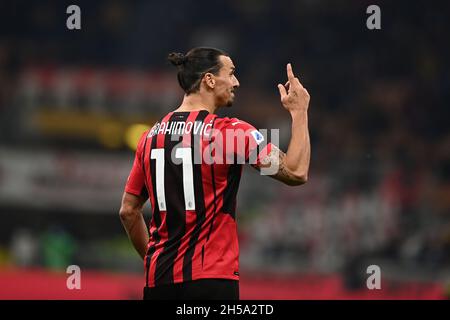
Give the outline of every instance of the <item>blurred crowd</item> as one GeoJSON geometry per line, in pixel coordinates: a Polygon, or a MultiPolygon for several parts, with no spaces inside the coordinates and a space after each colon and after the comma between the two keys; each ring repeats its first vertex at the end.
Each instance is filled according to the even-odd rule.
{"type": "MultiPolygon", "coordinates": [[[[69,32],[65,27],[67,4],[62,1],[17,2],[0,5],[0,12],[13,11],[1,19],[0,58],[0,144],[14,148],[67,147],[67,140],[49,138],[28,128],[29,120],[23,112],[23,75],[34,69],[58,69],[131,70],[175,78],[175,72],[167,64],[165,58],[170,51],[185,51],[194,46],[215,46],[229,52],[237,67],[237,76],[241,84],[235,105],[220,114],[237,116],[261,128],[280,128],[280,145],[286,150],[290,132],[289,117],[280,105],[276,84],[285,82],[285,64],[290,61],[311,96],[309,115],[312,149],[310,180],[303,188],[289,188],[272,181],[266,182],[250,169],[246,170],[239,196],[242,264],[250,268],[294,271],[351,272],[360,261],[388,263],[400,274],[443,276],[450,264],[450,132],[448,128],[450,92],[449,42],[444,39],[450,30],[447,2],[378,1],[382,14],[382,30],[367,30],[366,23],[368,1],[272,1],[266,0],[135,2],[114,0],[110,1],[78,1],[82,14],[82,30],[69,32]]],[[[133,114],[144,121],[158,118],[175,107],[182,94],[173,82],[167,84],[173,93],[165,98],[166,104],[149,99],[140,101],[133,114]]],[[[119,102],[112,107],[106,102],[102,112],[125,118],[130,109],[119,102]]],[[[83,112],[98,112],[83,106],[83,99],[74,99],[67,108],[83,112]]],[[[35,97],[35,109],[59,108],[35,97]]],[[[93,145],[111,155],[130,153],[124,146],[111,154],[105,146],[93,145]]],[[[75,147],[81,152],[92,144],[78,142],[75,147]]]]}

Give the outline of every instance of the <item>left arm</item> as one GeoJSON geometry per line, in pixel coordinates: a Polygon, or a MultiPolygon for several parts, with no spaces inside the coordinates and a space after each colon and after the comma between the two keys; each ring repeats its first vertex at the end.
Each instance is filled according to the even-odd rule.
{"type": "Polygon", "coordinates": [[[147,245],[149,240],[149,236],[144,218],[142,212],[143,206],[147,199],[143,198],[144,197],[134,195],[130,193],[124,192],[122,200],[122,204],[119,212],[121,221],[128,235],[128,236],[136,250],[143,260],[145,256],[147,249],[147,245]]]}

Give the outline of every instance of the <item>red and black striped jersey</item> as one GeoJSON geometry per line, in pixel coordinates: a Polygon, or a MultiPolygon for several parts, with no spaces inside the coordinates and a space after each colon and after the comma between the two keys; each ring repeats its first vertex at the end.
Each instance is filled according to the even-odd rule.
{"type": "Polygon", "coordinates": [[[212,278],[239,279],[239,251],[236,220],[236,198],[244,163],[257,162],[271,151],[271,144],[265,142],[261,133],[248,123],[236,118],[220,117],[205,110],[190,112],[173,112],[169,113],[143,134],[138,144],[134,163],[125,188],[125,192],[150,198],[152,213],[152,217],[149,228],[150,237],[144,262],[146,273],[146,285],[151,287],[163,284],[177,283],[204,278],[212,278]]]}

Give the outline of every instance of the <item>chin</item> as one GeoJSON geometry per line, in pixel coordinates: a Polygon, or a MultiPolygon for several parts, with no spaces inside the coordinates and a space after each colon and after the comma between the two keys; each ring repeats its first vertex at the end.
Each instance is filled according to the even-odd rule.
{"type": "Polygon", "coordinates": [[[221,100],[217,101],[217,105],[220,107],[230,107],[232,106],[234,101],[234,97],[229,96],[228,99],[219,99],[221,100]]]}
{"type": "Polygon", "coordinates": [[[227,106],[225,107],[231,107],[233,105],[234,99],[232,98],[228,100],[225,105],[227,106]]]}
{"type": "Polygon", "coordinates": [[[233,104],[233,100],[231,100],[218,104],[219,107],[231,107],[233,104]]]}

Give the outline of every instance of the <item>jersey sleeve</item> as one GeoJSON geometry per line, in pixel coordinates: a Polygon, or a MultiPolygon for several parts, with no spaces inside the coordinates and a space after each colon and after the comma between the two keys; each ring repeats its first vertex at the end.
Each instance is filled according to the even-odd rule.
{"type": "Polygon", "coordinates": [[[256,165],[260,165],[262,159],[271,152],[272,144],[267,142],[263,134],[252,125],[245,121],[235,118],[222,118],[218,125],[224,139],[224,144],[227,158],[232,157],[240,163],[243,163],[256,165]]]}
{"type": "Polygon", "coordinates": [[[135,155],[135,157],[132,168],[127,180],[125,188],[125,192],[146,198],[148,198],[148,192],[146,188],[145,181],[145,175],[142,162],[143,160],[143,156],[145,141],[147,138],[148,131],[146,131],[141,137],[138,143],[137,149],[135,155]]]}

